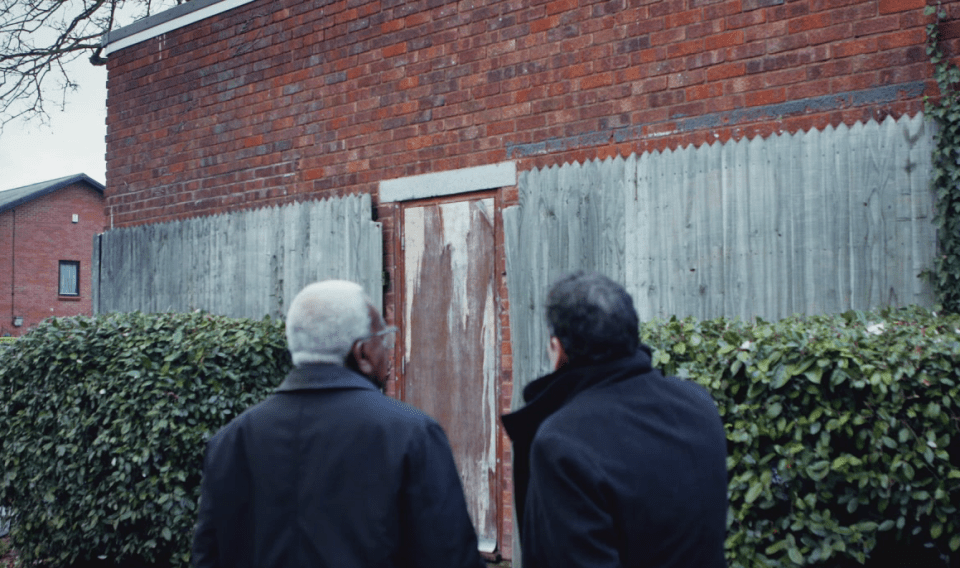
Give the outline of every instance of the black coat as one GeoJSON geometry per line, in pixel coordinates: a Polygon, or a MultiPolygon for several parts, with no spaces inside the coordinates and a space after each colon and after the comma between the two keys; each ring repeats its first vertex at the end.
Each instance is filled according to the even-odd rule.
{"type": "Polygon", "coordinates": [[[524,568],[573,567],[718,568],[725,566],[723,548],[726,531],[727,499],[726,438],[717,407],[705,389],[692,382],[664,376],[651,367],[649,352],[644,346],[635,355],[603,364],[565,367],[528,385],[523,394],[528,405],[501,419],[514,445],[515,499],[524,568]]]}
{"type": "Polygon", "coordinates": [[[384,567],[483,567],[475,536],[447,438],[436,421],[414,408],[381,394],[368,379],[337,365],[307,365],[293,370],[274,394],[233,420],[210,440],[206,449],[199,517],[193,545],[193,564],[198,567],[290,568],[295,567],[367,568],[384,567]]]}

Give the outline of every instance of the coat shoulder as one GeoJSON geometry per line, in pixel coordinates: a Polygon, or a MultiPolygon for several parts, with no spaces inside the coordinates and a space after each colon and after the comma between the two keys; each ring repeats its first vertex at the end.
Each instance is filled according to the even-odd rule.
{"type": "Polygon", "coordinates": [[[387,420],[392,421],[400,421],[425,428],[439,426],[438,422],[432,417],[421,410],[411,405],[393,398],[375,393],[369,393],[368,396],[375,397],[377,405],[382,412],[382,417],[387,420]]]}
{"type": "Polygon", "coordinates": [[[692,381],[666,376],[655,370],[627,380],[599,385],[589,388],[578,394],[551,415],[540,425],[534,438],[534,445],[558,444],[570,446],[574,440],[583,443],[582,451],[593,452],[611,451],[615,454],[622,451],[611,441],[626,437],[631,444],[639,443],[653,432],[672,431],[699,432],[718,445],[725,444],[723,428],[717,406],[706,389],[692,381]]]}

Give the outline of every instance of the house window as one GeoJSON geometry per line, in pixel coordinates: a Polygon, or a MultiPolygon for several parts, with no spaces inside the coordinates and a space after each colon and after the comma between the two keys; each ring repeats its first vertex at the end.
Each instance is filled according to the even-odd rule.
{"type": "Polygon", "coordinates": [[[79,261],[59,261],[59,294],[63,296],[79,296],[79,261]]]}

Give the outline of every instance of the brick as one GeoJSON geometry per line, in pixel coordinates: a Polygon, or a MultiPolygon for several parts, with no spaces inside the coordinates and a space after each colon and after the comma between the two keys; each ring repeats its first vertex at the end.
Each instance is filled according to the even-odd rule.
{"type": "Polygon", "coordinates": [[[651,108],[676,105],[685,101],[685,95],[683,91],[678,90],[676,91],[663,91],[651,94],[647,98],[648,106],[651,108]]]}
{"type": "Polygon", "coordinates": [[[753,26],[744,30],[744,41],[747,43],[758,41],[765,41],[774,38],[788,35],[787,21],[773,21],[764,24],[753,26]]]}
{"type": "Polygon", "coordinates": [[[828,80],[812,82],[808,81],[801,84],[793,85],[787,87],[786,96],[788,100],[797,100],[817,97],[830,94],[830,85],[828,80]]]}
{"type": "Polygon", "coordinates": [[[705,72],[702,70],[695,70],[674,74],[668,75],[668,89],[680,89],[688,86],[702,83],[705,79],[705,72]]]}
{"type": "Polygon", "coordinates": [[[784,4],[784,0],[742,0],[742,7],[743,11],[750,11],[784,4]]]}
{"type": "Polygon", "coordinates": [[[853,32],[856,37],[871,35],[898,30],[900,26],[899,16],[886,16],[888,17],[874,18],[867,20],[855,22],[853,25],[853,32]]]}
{"type": "Polygon", "coordinates": [[[733,31],[729,32],[710,36],[704,38],[704,49],[708,51],[740,45],[744,42],[744,36],[742,31],[733,31]]]}
{"type": "Polygon", "coordinates": [[[768,12],[768,19],[775,20],[788,20],[804,16],[810,13],[808,2],[788,2],[780,6],[772,7],[768,12]]]}
{"type": "Polygon", "coordinates": [[[392,19],[384,22],[380,24],[381,32],[386,34],[392,32],[398,31],[404,28],[405,24],[404,20],[400,19],[392,19]]]}
{"type": "Polygon", "coordinates": [[[923,29],[913,29],[884,35],[878,38],[878,49],[882,51],[902,47],[920,45],[925,43],[926,36],[923,29]]]}
{"type": "Polygon", "coordinates": [[[707,69],[707,81],[712,82],[742,76],[746,73],[744,63],[731,63],[729,64],[720,65],[707,69]]]}
{"type": "Polygon", "coordinates": [[[832,43],[847,39],[852,36],[852,30],[850,24],[843,24],[820,29],[812,30],[806,33],[806,38],[809,45],[816,45],[832,43]]]}
{"type": "Polygon", "coordinates": [[[864,74],[845,75],[831,79],[831,88],[833,92],[842,93],[853,91],[862,90],[873,87],[878,86],[878,76],[874,73],[862,73],[864,74]]]}
{"type": "Polygon", "coordinates": [[[618,42],[614,49],[614,52],[620,54],[630,53],[642,50],[650,47],[650,38],[646,36],[641,37],[631,37],[618,42]]]}
{"type": "Polygon", "coordinates": [[[891,14],[911,10],[915,10],[923,9],[926,5],[926,0],[879,0],[879,14],[891,14]]]}
{"type": "Polygon", "coordinates": [[[700,22],[700,17],[701,15],[699,10],[690,10],[683,12],[679,12],[666,15],[664,19],[664,24],[666,28],[675,28],[679,27],[690,28],[692,23],[693,24],[700,22]]]}
{"type": "Polygon", "coordinates": [[[747,93],[747,92],[760,90],[763,86],[763,76],[744,76],[746,77],[735,78],[727,82],[725,89],[728,94],[737,93],[747,93]]]}
{"type": "Polygon", "coordinates": [[[754,11],[737,14],[734,14],[726,18],[725,22],[725,26],[727,30],[747,28],[765,23],[766,21],[765,13],[762,11],[754,11]]]}
{"type": "Polygon", "coordinates": [[[877,14],[875,5],[872,3],[857,3],[841,8],[834,13],[834,22],[857,22],[864,21],[875,18],[877,14]]]}
{"type": "Polygon", "coordinates": [[[664,31],[665,27],[663,18],[644,18],[636,22],[632,22],[625,27],[625,33],[626,37],[637,37],[642,35],[660,31],[664,31]]]}
{"type": "Polygon", "coordinates": [[[704,7],[703,13],[704,15],[704,20],[723,20],[725,17],[740,13],[740,4],[735,0],[725,0],[719,3],[714,3],[704,7]]]}
{"type": "Polygon", "coordinates": [[[703,40],[698,39],[667,46],[667,56],[671,59],[684,57],[692,54],[699,53],[703,51],[704,44],[703,40]]]}
{"type": "MultiPolygon", "coordinates": [[[[953,20],[955,21],[943,22],[940,25],[941,40],[946,40],[960,38],[960,20],[953,20]]],[[[956,53],[955,49],[952,53],[956,53]]]]}
{"type": "Polygon", "coordinates": [[[687,39],[701,38],[718,34],[723,31],[723,22],[715,20],[687,26],[687,39]]]}
{"type": "Polygon", "coordinates": [[[683,61],[679,60],[669,60],[669,59],[648,64],[645,69],[647,74],[652,77],[660,75],[675,73],[683,70],[683,61]]]}
{"type": "Polygon", "coordinates": [[[817,13],[796,18],[788,21],[788,33],[795,34],[805,32],[814,29],[826,28],[833,24],[832,14],[828,12],[826,13],[817,13]]]}
{"type": "Polygon", "coordinates": [[[796,50],[807,46],[807,41],[804,35],[789,35],[782,37],[776,37],[771,39],[766,42],[765,47],[768,54],[780,53],[781,52],[796,50]]]}
{"type": "Polygon", "coordinates": [[[661,17],[666,15],[683,11],[686,8],[684,0],[664,0],[651,4],[648,8],[649,17],[661,17]]]}
{"type": "Polygon", "coordinates": [[[638,54],[634,55],[631,59],[631,64],[646,64],[664,60],[666,57],[666,49],[663,47],[656,47],[649,49],[643,50],[638,54]]]}
{"type": "Polygon", "coordinates": [[[776,86],[789,85],[803,82],[806,78],[806,71],[801,68],[799,69],[789,69],[782,71],[771,73],[766,73],[764,76],[766,86],[776,86]]]}
{"type": "Polygon", "coordinates": [[[651,33],[649,38],[650,43],[655,46],[660,45],[664,45],[682,41],[686,37],[682,28],[673,28],[675,29],[670,29],[660,32],[651,33]]]}
{"type": "Polygon", "coordinates": [[[558,20],[557,16],[552,16],[533,21],[529,25],[529,30],[531,34],[535,34],[549,30],[557,26],[558,20]]]}
{"type": "Polygon", "coordinates": [[[667,77],[657,77],[655,78],[649,79],[635,83],[633,84],[632,93],[635,95],[660,91],[667,89],[667,77]]]}
{"type": "Polygon", "coordinates": [[[620,83],[629,83],[638,80],[642,77],[641,69],[636,66],[632,66],[620,71],[615,74],[615,82],[620,83]]]}
{"type": "Polygon", "coordinates": [[[925,80],[929,78],[926,65],[922,64],[901,66],[891,69],[882,70],[879,74],[878,82],[883,85],[904,83],[908,82],[925,80]]]}
{"type": "Polygon", "coordinates": [[[694,86],[687,88],[685,95],[686,100],[691,101],[698,101],[704,99],[722,96],[723,94],[723,84],[716,82],[712,82],[701,85],[694,86]]]}
{"type": "Polygon", "coordinates": [[[385,58],[398,56],[403,54],[407,52],[407,45],[404,41],[404,43],[400,43],[391,45],[384,47],[382,51],[385,58]]]}
{"type": "Polygon", "coordinates": [[[752,58],[762,56],[765,52],[764,42],[755,42],[736,46],[728,49],[727,52],[726,59],[730,61],[752,58]]]}
{"type": "Polygon", "coordinates": [[[569,79],[581,77],[588,75],[591,71],[592,63],[583,63],[575,65],[566,68],[565,72],[564,77],[569,79]]]}
{"type": "Polygon", "coordinates": [[[567,12],[576,8],[577,4],[577,0],[554,0],[556,1],[550,2],[546,5],[546,12],[549,16],[563,12],[567,12]]]}
{"type": "Polygon", "coordinates": [[[705,67],[712,67],[724,62],[726,59],[725,51],[721,50],[705,52],[688,57],[685,61],[685,69],[690,70],[699,69],[705,67]]]}
{"type": "Polygon", "coordinates": [[[855,40],[838,44],[833,47],[833,56],[839,58],[870,53],[877,51],[878,41],[876,38],[866,38],[855,40]]]}
{"type": "Polygon", "coordinates": [[[598,88],[604,86],[610,86],[613,82],[613,77],[612,73],[604,73],[600,74],[587,76],[580,79],[580,88],[584,90],[598,88]]]}

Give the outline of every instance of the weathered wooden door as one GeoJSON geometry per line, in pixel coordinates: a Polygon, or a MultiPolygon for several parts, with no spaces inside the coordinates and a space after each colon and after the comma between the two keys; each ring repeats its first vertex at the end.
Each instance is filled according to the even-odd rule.
{"type": "Polygon", "coordinates": [[[487,196],[468,199],[410,203],[403,207],[403,304],[400,397],[438,419],[449,438],[464,488],[469,510],[480,540],[480,549],[492,552],[498,541],[499,476],[497,467],[499,358],[498,280],[495,269],[495,197],[487,196]]]}

